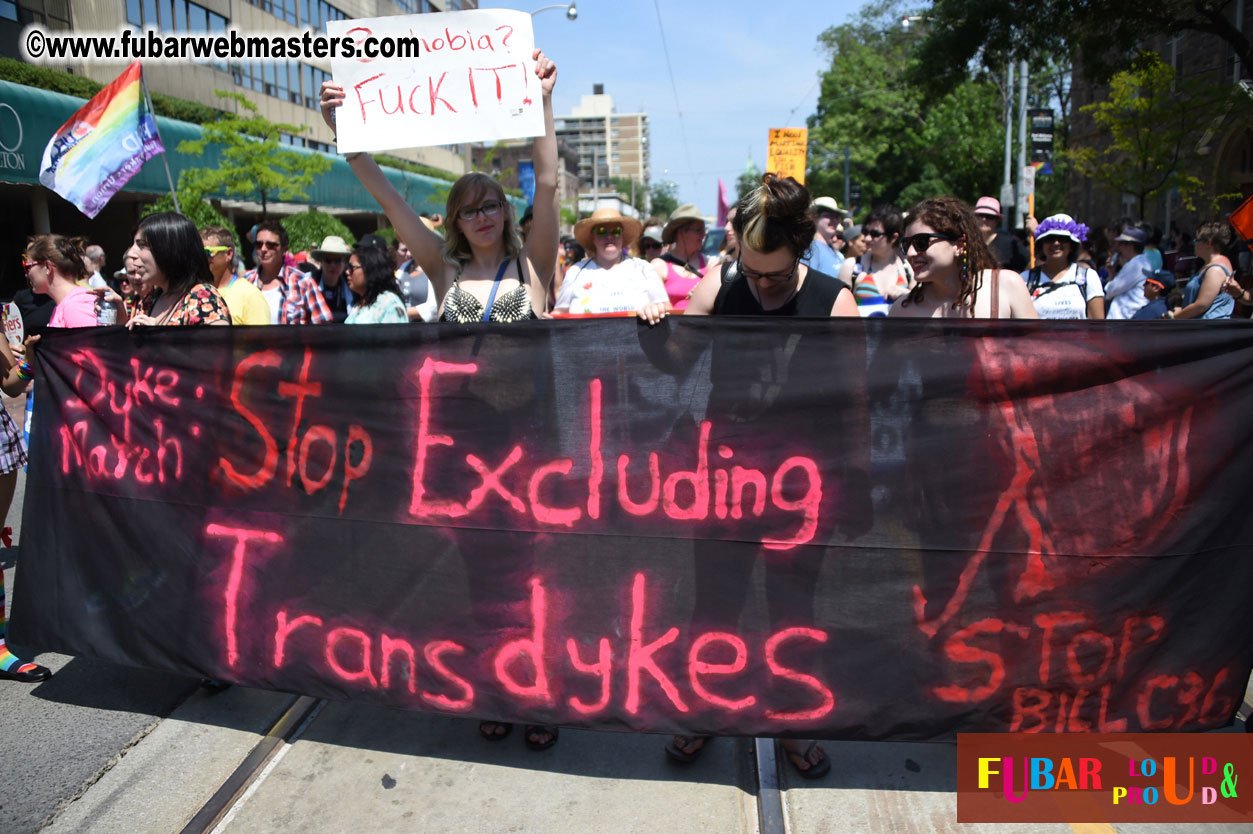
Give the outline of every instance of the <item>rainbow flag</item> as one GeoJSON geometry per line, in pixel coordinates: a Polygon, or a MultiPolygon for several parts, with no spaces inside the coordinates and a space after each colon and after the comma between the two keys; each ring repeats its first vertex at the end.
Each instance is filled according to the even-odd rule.
{"type": "Polygon", "coordinates": [[[94,218],[117,191],[139,171],[146,160],[164,151],[144,90],[140,62],[135,62],[77,111],[56,132],[44,151],[39,182],[72,203],[90,218],[94,218]]]}

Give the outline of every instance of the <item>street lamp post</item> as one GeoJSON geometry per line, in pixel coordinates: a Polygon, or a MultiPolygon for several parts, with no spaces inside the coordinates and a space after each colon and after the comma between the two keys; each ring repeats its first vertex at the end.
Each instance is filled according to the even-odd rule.
{"type": "Polygon", "coordinates": [[[531,12],[531,17],[545,11],[556,9],[565,9],[566,17],[571,21],[576,21],[578,14],[575,1],[568,4],[554,4],[544,6],[531,12]]]}

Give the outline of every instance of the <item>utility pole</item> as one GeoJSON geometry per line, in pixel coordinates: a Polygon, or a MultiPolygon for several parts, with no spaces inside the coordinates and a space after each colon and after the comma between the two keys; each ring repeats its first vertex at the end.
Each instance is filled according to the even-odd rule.
{"type": "MultiPolygon", "coordinates": [[[[1004,113],[1005,123],[1004,164],[1003,181],[1000,197],[1002,203],[1006,203],[1015,198],[1014,183],[1012,176],[1012,150],[1013,138],[1012,115],[1014,71],[1014,65],[1011,59],[1007,64],[1005,80],[1005,104],[1004,113]]],[[[1006,208],[1003,204],[1002,211],[1006,208]]]]}
{"type": "Polygon", "coordinates": [[[1019,136],[1020,140],[1018,158],[1018,166],[1017,181],[1019,185],[1016,195],[1013,228],[1019,227],[1022,223],[1025,216],[1022,212],[1025,188],[1023,173],[1027,163],[1027,145],[1029,141],[1027,119],[1027,100],[1029,89],[1029,73],[1027,61],[1023,59],[1020,64],[1019,136]]]}
{"type": "Polygon", "coordinates": [[[851,150],[849,146],[845,146],[844,159],[843,176],[844,182],[843,207],[846,212],[850,207],[850,164],[851,150]]]}

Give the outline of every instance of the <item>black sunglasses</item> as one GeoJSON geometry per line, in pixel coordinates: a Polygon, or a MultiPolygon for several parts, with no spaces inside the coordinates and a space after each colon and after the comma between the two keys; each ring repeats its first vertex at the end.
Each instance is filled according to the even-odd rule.
{"type": "Polygon", "coordinates": [[[886,235],[886,232],[882,230],[864,230],[863,233],[866,237],[872,238],[872,239],[884,236],[886,235]]]}
{"type": "Polygon", "coordinates": [[[903,250],[906,254],[912,249],[920,253],[927,251],[934,242],[938,240],[951,241],[955,239],[951,236],[942,234],[926,233],[920,233],[902,239],[903,250]]]}

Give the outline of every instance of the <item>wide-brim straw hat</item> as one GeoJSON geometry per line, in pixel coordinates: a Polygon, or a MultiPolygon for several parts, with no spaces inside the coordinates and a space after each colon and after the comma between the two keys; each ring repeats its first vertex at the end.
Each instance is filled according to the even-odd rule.
{"type": "Polygon", "coordinates": [[[671,215],[662,232],[663,244],[673,244],[679,227],[693,221],[705,222],[705,218],[694,204],[684,204],[676,209],[671,215]]]}
{"type": "Polygon", "coordinates": [[[609,208],[603,208],[597,210],[589,217],[577,222],[574,228],[574,237],[583,248],[591,255],[595,252],[593,229],[599,225],[622,225],[622,232],[621,247],[624,249],[638,239],[642,230],[642,224],[639,220],[622,215],[617,209],[609,208]]]}

